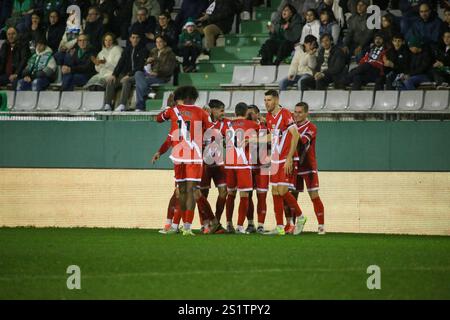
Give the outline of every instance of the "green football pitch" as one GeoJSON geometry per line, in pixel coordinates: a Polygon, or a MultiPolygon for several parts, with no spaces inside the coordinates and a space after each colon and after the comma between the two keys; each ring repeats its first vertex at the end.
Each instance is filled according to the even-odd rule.
{"type": "Polygon", "coordinates": [[[120,229],[62,229],[0,228],[0,299],[440,299],[450,299],[450,237],[377,235],[357,234],[328,234],[323,237],[309,232],[298,236],[275,237],[256,235],[222,235],[187,237],[179,235],[163,236],[152,230],[120,229]],[[78,265],[81,271],[81,290],[68,290],[66,283],[69,276],[66,272],[69,265],[78,265]],[[368,290],[367,285],[367,268],[372,265],[380,266],[381,289],[368,290]]]}

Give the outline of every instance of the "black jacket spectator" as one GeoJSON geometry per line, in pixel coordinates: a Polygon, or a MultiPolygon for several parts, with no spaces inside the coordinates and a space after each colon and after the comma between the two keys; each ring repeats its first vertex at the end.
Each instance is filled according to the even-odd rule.
{"type": "Polygon", "coordinates": [[[95,4],[98,8],[101,14],[103,20],[104,26],[105,31],[112,32],[115,34],[120,35],[120,26],[121,22],[117,19],[116,14],[119,8],[116,0],[108,0],[104,1],[96,0],[95,4]]]}
{"type": "Polygon", "coordinates": [[[97,54],[102,48],[102,39],[105,32],[104,30],[103,19],[100,15],[95,21],[89,22],[87,21],[85,25],[84,32],[84,33],[88,35],[89,39],[89,41],[94,52],[94,54],[97,54]]]}
{"type": "Polygon", "coordinates": [[[156,25],[156,21],[155,17],[151,16],[149,18],[142,22],[137,21],[131,26],[129,34],[138,34],[140,37],[141,41],[140,41],[143,46],[144,44],[144,46],[152,41],[146,37],[146,33],[155,33],[156,25]]]}
{"type": "Polygon", "coordinates": [[[58,51],[59,45],[65,32],[66,25],[57,11],[53,11],[48,15],[52,15],[54,14],[58,15],[58,20],[54,23],[52,24],[49,20],[48,25],[45,34],[47,41],[48,45],[52,50],[54,54],[58,51]]]}
{"type": "Polygon", "coordinates": [[[400,73],[408,74],[410,65],[411,54],[408,47],[406,45],[402,45],[399,50],[397,50],[393,47],[390,48],[386,53],[386,58],[394,64],[394,68],[386,68],[385,73],[387,73],[391,71],[393,71],[397,74],[402,74],[400,73]]]}
{"type": "Polygon", "coordinates": [[[177,46],[178,40],[176,29],[174,23],[171,21],[169,21],[167,26],[164,28],[161,27],[160,24],[157,25],[155,31],[155,38],[158,36],[164,36],[167,41],[167,45],[173,49],[171,50],[176,50],[177,46]]]}
{"type": "Polygon", "coordinates": [[[71,73],[76,74],[81,74],[85,75],[88,79],[93,76],[96,72],[95,67],[90,58],[96,54],[91,49],[87,49],[81,57],[78,53],[79,49],[77,45],[65,56],[64,65],[71,66],[71,73]]]}
{"type": "Polygon", "coordinates": [[[324,60],[325,49],[321,48],[318,53],[317,62],[315,72],[321,72],[324,74],[323,81],[316,82],[316,90],[325,90],[327,85],[332,82],[334,82],[335,86],[339,83],[340,77],[344,74],[346,67],[346,57],[340,48],[336,46],[332,46],[329,53],[328,64],[327,62],[328,67],[326,70],[322,71],[321,70],[324,60]]]}
{"type": "Polygon", "coordinates": [[[215,8],[211,16],[207,19],[208,24],[213,24],[220,28],[223,34],[227,34],[231,31],[234,18],[236,11],[235,5],[234,5],[233,1],[227,0],[216,0],[215,3],[216,3],[215,8]]]}
{"type": "Polygon", "coordinates": [[[407,73],[411,76],[425,74],[429,74],[430,69],[432,64],[432,55],[431,51],[427,46],[423,46],[422,51],[419,53],[415,54],[411,54],[411,60],[410,64],[409,73],[407,73]]]}
{"type": "Polygon", "coordinates": [[[5,41],[0,49],[0,77],[6,74],[8,68],[7,67],[8,55],[10,51],[12,54],[12,74],[16,74],[20,77],[27,64],[28,59],[31,55],[30,53],[29,46],[21,42],[17,42],[15,46],[11,50],[11,44],[7,41],[5,41]]]}
{"type": "Polygon", "coordinates": [[[124,75],[133,76],[138,71],[143,71],[146,60],[149,54],[148,50],[140,43],[135,49],[131,46],[127,46],[122,53],[121,57],[115,69],[114,70],[113,75],[117,77],[124,75]]]}
{"type": "Polygon", "coordinates": [[[41,16],[43,21],[47,21],[50,13],[51,12],[55,10],[59,13],[60,16],[64,17],[66,14],[66,10],[68,6],[67,1],[65,0],[34,0],[35,5],[35,9],[40,15],[41,16]]]}

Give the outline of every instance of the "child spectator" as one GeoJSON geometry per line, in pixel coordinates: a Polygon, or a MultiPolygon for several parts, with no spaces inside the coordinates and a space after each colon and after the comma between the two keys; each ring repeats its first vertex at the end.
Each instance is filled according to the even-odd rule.
{"type": "Polygon", "coordinates": [[[336,22],[332,13],[328,10],[324,9],[324,10],[320,11],[320,26],[319,33],[321,37],[324,34],[328,34],[332,36],[332,39],[334,44],[338,44],[339,42],[340,31],[340,27],[336,22]]]}
{"type": "Polygon", "coordinates": [[[320,38],[320,29],[321,25],[319,20],[317,19],[317,15],[315,10],[311,9],[308,9],[305,14],[305,18],[306,22],[304,26],[303,27],[301,35],[300,42],[302,45],[304,42],[304,40],[307,35],[312,35],[318,39],[320,38]]]}
{"type": "Polygon", "coordinates": [[[184,29],[179,38],[179,42],[178,47],[180,55],[183,57],[183,72],[191,72],[195,71],[196,67],[196,61],[201,52],[202,48],[202,40],[200,32],[196,30],[196,27],[193,19],[189,19],[185,24],[184,29]]]}

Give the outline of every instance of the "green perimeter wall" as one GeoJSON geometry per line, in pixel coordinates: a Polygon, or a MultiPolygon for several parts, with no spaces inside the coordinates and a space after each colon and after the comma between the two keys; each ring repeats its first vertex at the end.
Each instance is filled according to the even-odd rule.
{"type": "MultiPolygon", "coordinates": [[[[166,137],[169,125],[146,121],[87,121],[83,122],[61,121],[0,121],[0,167],[57,168],[91,168],[152,169],[171,168],[171,163],[166,154],[157,165],[151,165],[149,161],[166,137]]],[[[450,122],[438,121],[367,122],[359,121],[349,122],[316,122],[318,128],[317,149],[319,169],[330,171],[450,171],[450,122]]]]}

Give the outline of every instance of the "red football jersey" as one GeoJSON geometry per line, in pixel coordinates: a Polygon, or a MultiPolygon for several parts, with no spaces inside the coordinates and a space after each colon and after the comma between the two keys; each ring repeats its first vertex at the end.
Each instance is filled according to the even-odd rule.
{"type": "Polygon", "coordinates": [[[278,113],[274,116],[269,112],[266,117],[267,127],[272,136],[271,146],[272,160],[273,163],[284,163],[289,153],[291,143],[292,139],[292,135],[288,130],[295,125],[291,112],[285,108],[281,108],[278,113]]]}
{"type": "Polygon", "coordinates": [[[308,120],[306,122],[297,126],[298,131],[300,135],[299,146],[298,150],[299,152],[299,173],[305,172],[316,171],[317,169],[317,164],[315,148],[316,142],[317,129],[316,125],[308,120]]]}
{"type": "Polygon", "coordinates": [[[212,127],[213,125],[207,112],[197,106],[191,105],[177,105],[177,106],[169,108],[157,116],[157,122],[171,121],[171,126],[169,136],[172,142],[172,152],[170,157],[173,162],[178,163],[203,163],[202,150],[203,134],[205,130],[212,127]]]}
{"type": "Polygon", "coordinates": [[[227,121],[222,129],[222,133],[226,140],[226,151],[225,168],[234,168],[238,167],[251,169],[252,164],[257,164],[257,156],[253,157],[250,152],[250,144],[245,142],[246,139],[255,138],[257,137],[260,126],[254,121],[246,119],[234,119],[236,120],[227,121]]]}

